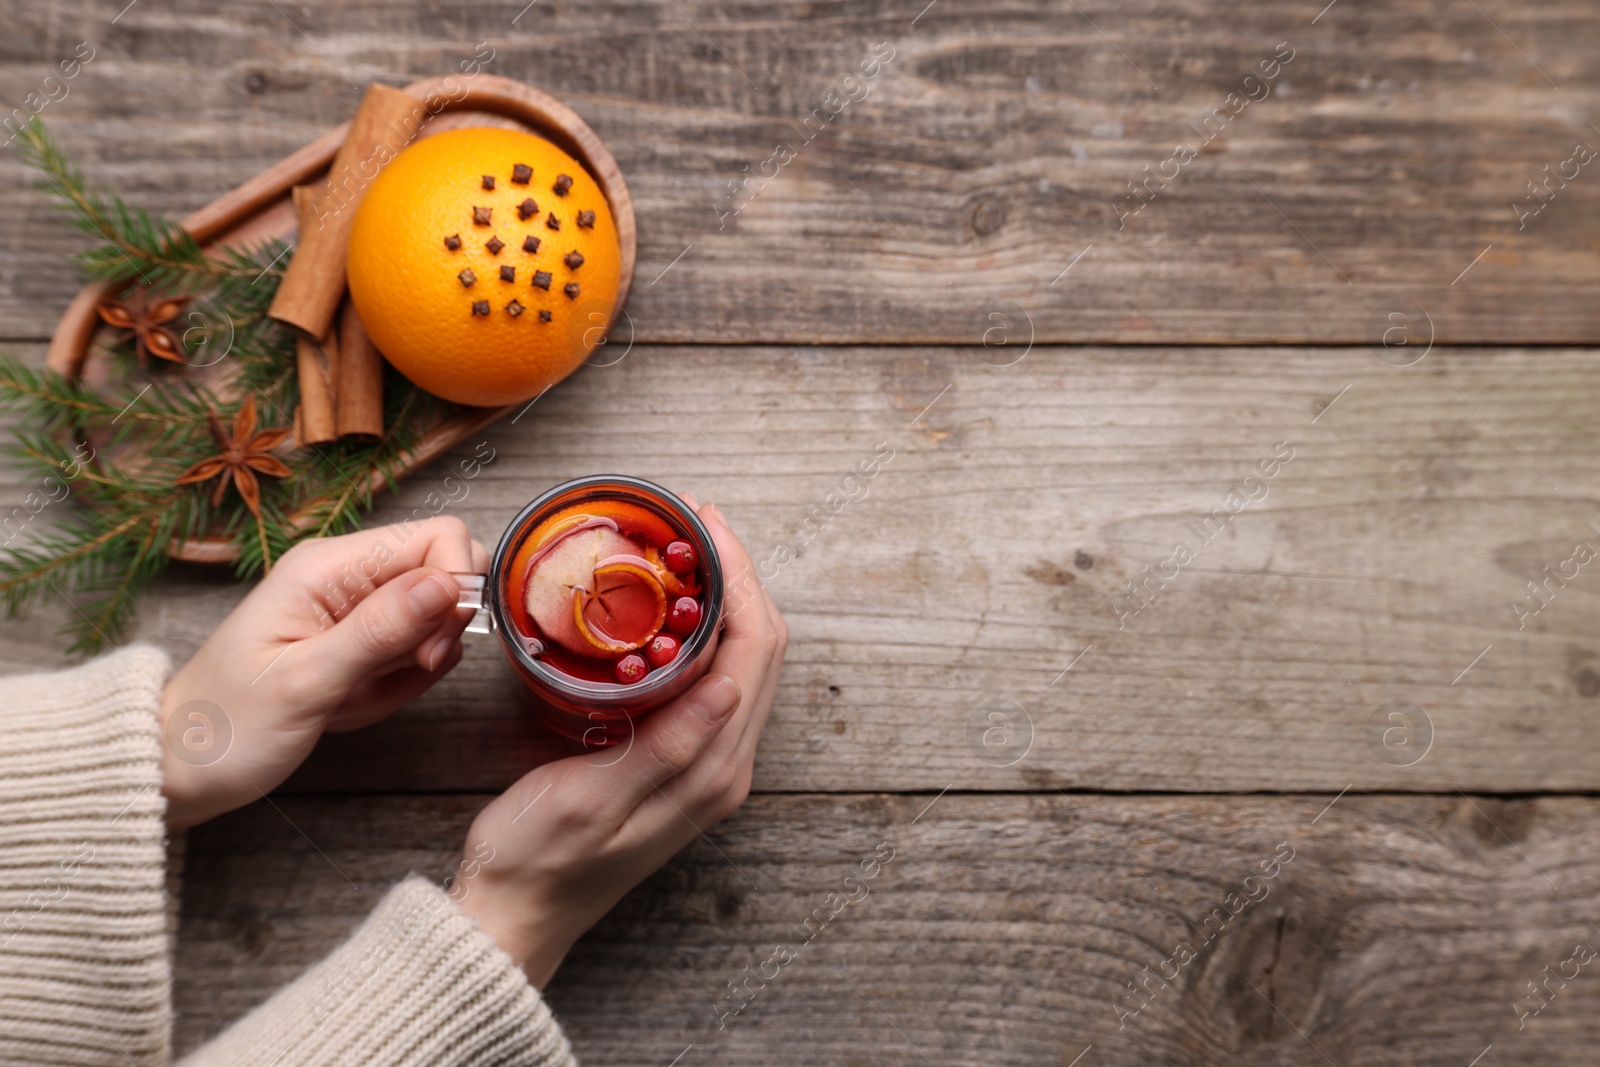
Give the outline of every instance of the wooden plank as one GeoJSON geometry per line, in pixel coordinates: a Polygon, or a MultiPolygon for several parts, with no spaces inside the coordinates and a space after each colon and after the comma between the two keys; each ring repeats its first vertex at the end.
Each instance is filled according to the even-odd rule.
{"type": "MultiPolygon", "coordinates": [[[[1557,972],[1579,942],[1593,947],[1600,806],[1594,798],[1343,796],[1240,797],[1064,796],[990,796],[858,796],[760,796],[636,890],[579,944],[548,993],[584,1064],[787,1064],[1069,1064],[1092,1045],[1082,1064],[1323,1062],[1463,1066],[1493,1044],[1493,1063],[1590,1064],[1600,1031],[1600,986],[1585,969],[1565,985],[1552,978],[1541,1013],[1521,1021],[1514,1006],[1537,1007],[1526,986],[1557,972]],[[750,973],[748,1004],[736,1014],[727,986],[750,973]],[[865,880],[858,864],[876,853],[893,857],[865,880]],[[763,967],[778,946],[790,946],[794,960],[763,967]]],[[[279,798],[281,813],[261,803],[192,833],[175,970],[179,1049],[195,1046],[333,948],[393,882],[413,869],[435,876],[448,868],[482,796],[417,798],[279,798]]]]}
{"type": "MultiPolygon", "coordinates": [[[[1576,545],[1600,545],[1593,459],[1599,446],[1600,367],[1589,353],[1565,350],[1436,350],[1408,369],[1386,365],[1365,349],[1035,348],[1011,367],[986,366],[983,350],[636,346],[613,366],[591,366],[485,438],[497,456],[471,481],[444,481],[456,460],[478,451],[479,441],[408,481],[372,521],[458,513],[490,544],[537,491],[564,478],[613,470],[640,475],[718,502],[767,570],[768,585],[793,627],[788,663],[757,767],[757,788],[770,790],[1589,790],[1600,786],[1592,755],[1594,700],[1600,695],[1600,601],[1591,568],[1572,561],[1576,545]],[[1540,607],[1525,589],[1564,568],[1577,573],[1545,587],[1546,605],[1520,625],[1515,603],[1540,607]],[[1264,478],[1258,465],[1291,448],[1294,456],[1264,478]],[[884,455],[871,478],[858,465],[884,455]]],[[[291,787],[318,792],[498,789],[544,752],[491,638],[475,639],[462,666],[431,694],[389,722],[357,735],[328,738],[291,787]]],[[[138,633],[186,656],[238,601],[226,573],[184,569],[147,600],[138,633]]],[[[59,641],[37,622],[7,623],[1,657],[13,670],[59,658],[59,641]]],[[[14,508],[25,488],[13,481],[3,503],[14,508]]]]}
{"type": "MultiPolygon", "coordinates": [[[[520,0],[450,11],[420,2],[236,10],[208,0],[136,5],[108,27],[103,6],[80,1],[21,9],[0,49],[0,82],[20,101],[85,39],[96,54],[41,112],[91,176],[144,204],[181,216],[349,117],[363,85],[477,67],[544,87],[585,115],[617,155],[640,208],[640,285],[630,308],[638,338],[661,342],[976,342],[1004,316],[1042,342],[1363,342],[1395,309],[1424,308],[1440,341],[1593,343],[1600,333],[1591,280],[1600,274],[1600,187],[1583,155],[1599,149],[1600,71],[1592,62],[1594,8],[1578,0],[1529,5],[1359,1],[1242,7],[1217,0],[1149,0],[1141,4],[888,5],[872,11],[835,2],[730,6],[701,0],[527,6],[520,0]],[[1272,84],[1245,79],[1267,62],[1272,84]]],[[[64,252],[79,246],[8,153],[0,162],[0,212],[12,221],[0,241],[0,321],[9,337],[44,338],[76,285],[64,252]]]]}

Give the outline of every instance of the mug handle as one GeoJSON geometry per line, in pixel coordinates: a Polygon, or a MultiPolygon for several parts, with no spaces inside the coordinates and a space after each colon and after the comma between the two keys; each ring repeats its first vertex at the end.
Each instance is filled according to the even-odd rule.
{"type": "Polygon", "coordinates": [[[479,573],[451,572],[451,577],[457,582],[459,589],[458,608],[468,608],[474,611],[473,617],[464,630],[469,633],[490,634],[494,632],[493,618],[489,608],[487,583],[488,575],[479,573]]]}

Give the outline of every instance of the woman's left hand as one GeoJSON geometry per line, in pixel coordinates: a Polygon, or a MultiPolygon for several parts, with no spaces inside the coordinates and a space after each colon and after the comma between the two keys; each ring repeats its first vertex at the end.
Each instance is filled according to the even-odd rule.
{"type": "Polygon", "coordinates": [[[457,587],[449,572],[486,572],[489,555],[458,518],[440,517],[421,522],[374,528],[339,537],[304,541],[289,550],[168,683],[163,694],[163,789],[168,799],[168,823],[176,828],[191,826],[264,796],[298,767],[324,731],[355,729],[380,720],[421,694],[460,661],[460,636],[472,613],[457,607],[457,587]],[[188,740],[221,744],[228,745],[219,758],[209,745],[194,750],[188,740]]]}

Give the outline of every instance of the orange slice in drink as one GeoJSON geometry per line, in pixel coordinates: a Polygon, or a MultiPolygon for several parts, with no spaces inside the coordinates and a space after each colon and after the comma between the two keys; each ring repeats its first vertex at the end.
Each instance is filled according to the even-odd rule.
{"type": "Polygon", "coordinates": [[[693,574],[681,576],[671,571],[664,563],[660,550],[654,544],[646,547],[646,557],[655,570],[667,594],[672,597],[685,596],[699,596],[700,588],[693,574]]]}
{"type": "Polygon", "coordinates": [[[573,623],[580,634],[599,653],[622,654],[642,647],[661,630],[667,611],[667,594],[654,566],[644,557],[624,553],[600,561],[594,566],[592,589],[573,588],[573,623]]]}

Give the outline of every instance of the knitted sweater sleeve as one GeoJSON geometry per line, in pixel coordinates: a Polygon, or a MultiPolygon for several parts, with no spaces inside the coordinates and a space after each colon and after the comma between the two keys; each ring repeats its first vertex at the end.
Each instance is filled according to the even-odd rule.
{"type": "MultiPolygon", "coordinates": [[[[69,671],[0,679],[0,1063],[159,1066],[169,1061],[171,971],[166,922],[164,801],[160,789],[159,697],[170,667],[164,654],[136,645],[69,671]]],[[[567,1041],[545,1004],[509,958],[438,888],[415,876],[393,888],[347,942],[240,1021],[184,1060],[183,1067],[260,1067],[292,1065],[575,1067],[567,1041]]]]}

